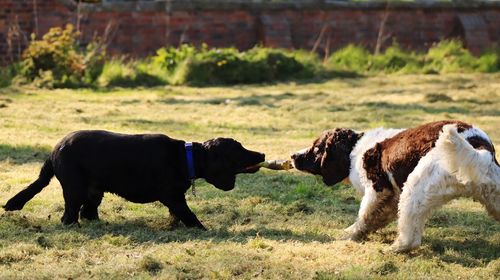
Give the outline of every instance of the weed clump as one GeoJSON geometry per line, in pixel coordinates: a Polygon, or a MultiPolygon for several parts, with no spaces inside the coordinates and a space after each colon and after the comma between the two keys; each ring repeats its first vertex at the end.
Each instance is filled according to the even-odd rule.
{"type": "Polygon", "coordinates": [[[393,273],[398,272],[399,270],[395,263],[391,261],[386,261],[388,262],[383,262],[382,264],[375,266],[377,267],[372,268],[372,273],[373,273],[384,276],[393,273]]]}
{"type": "Polygon", "coordinates": [[[163,268],[163,264],[161,262],[150,256],[145,256],[140,263],[140,268],[144,271],[146,271],[153,275],[155,275],[159,273],[163,268]]]}
{"type": "Polygon", "coordinates": [[[19,73],[20,71],[18,62],[5,67],[0,67],[0,88],[2,88],[10,86],[13,82],[15,78],[19,73]]]}
{"type": "Polygon", "coordinates": [[[443,102],[452,102],[453,100],[452,98],[445,94],[437,93],[430,93],[425,95],[425,101],[430,103],[443,102]]]}

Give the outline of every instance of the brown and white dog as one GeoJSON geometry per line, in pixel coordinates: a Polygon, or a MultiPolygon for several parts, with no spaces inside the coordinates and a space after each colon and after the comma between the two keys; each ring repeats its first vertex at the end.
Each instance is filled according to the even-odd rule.
{"type": "Polygon", "coordinates": [[[472,197],[484,205],[491,216],[500,222],[500,167],[495,157],[495,149],[489,137],[480,129],[460,121],[451,120],[428,123],[411,129],[386,129],[380,128],[360,133],[349,129],[337,129],[325,131],[311,146],[292,155],[295,167],[299,170],[322,176],[325,185],[333,185],[346,179],[363,195],[357,221],[346,229],[349,239],[360,239],[398,218],[398,236],[391,248],[395,251],[407,251],[420,246],[424,226],[429,215],[440,206],[457,197],[472,197]]]}

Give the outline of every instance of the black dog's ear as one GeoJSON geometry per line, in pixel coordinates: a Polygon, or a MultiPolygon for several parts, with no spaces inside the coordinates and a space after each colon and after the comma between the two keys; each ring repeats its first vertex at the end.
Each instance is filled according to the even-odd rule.
{"type": "Polygon", "coordinates": [[[227,174],[225,175],[220,175],[211,177],[207,177],[206,180],[209,183],[213,185],[217,188],[222,190],[227,191],[234,189],[236,180],[236,175],[227,174]]]}
{"type": "Polygon", "coordinates": [[[352,130],[340,129],[336,129],[328,138],[326,141],[325,149],[321,159],[321,174],[326,185],[331,186],[340,182],[349,176],[350,168],[350,154],[354,146],[358,139],[358,135],[352,130]]]}
{"type": "Polygon", "coordinates": [[[382,145],[378,142],[374,147],[366,151],[363,157],[363,168],[366,170],[368,179],[370,179],[373,183],[373,188],[378,192],[382,192],[384,187],[389,187],[393,184],[391,184],[387,175],[384,171],[382,167],[382,145]]]}

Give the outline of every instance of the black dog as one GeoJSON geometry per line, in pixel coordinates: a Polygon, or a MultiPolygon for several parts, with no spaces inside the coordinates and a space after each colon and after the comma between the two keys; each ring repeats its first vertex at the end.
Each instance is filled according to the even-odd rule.
{"type": "Polygon", "coordinates": [[[159,134],[128,135],[102,131],[77,131],[68,135],[57,144],[43,166],[37,180],[9,200],[4,207],[5,211],[19,210],[48,184],[54,175],[62,185],[65,204],[65,211],[61,220],[63,224],[78,223],[79,216],[91,220],[98,219],[98,208],[105,192],[111,192],[135,203],[145,203],[159,201],[168,207],[175,221],[179,219],[188,227],[205,228],[188,206],[185,199],[185,193],[191,185],[191,180],[195,178],[203,178],[218,188],[227,191],[233,189],[235,185],[236,173],[256,173],[260,167],[251,167],[265,160],[265,154],[247,150],[237,141],[227,138],[219,138],[200,143],[188,143],[159,134]]]}

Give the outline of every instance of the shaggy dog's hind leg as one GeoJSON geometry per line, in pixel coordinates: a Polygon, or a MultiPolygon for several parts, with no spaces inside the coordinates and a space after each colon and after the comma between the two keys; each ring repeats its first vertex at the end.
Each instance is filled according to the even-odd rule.
{"type": "Polygon", "coordinates": [[[381,192],[377,192],[372,188],[367,188],[363,197],[357,220],[355,223],[345,230],[349,235],[344,239],[357,240],[365,238],[367,234],[375,231],[387,225],[397,217],[397,207],[399,196],[394,190],[385,188],[381,192]]]}
{"type": "Polygon", "coordinates": [[[444,179],[446,176],[439,167],[435,166],[430,168],[420,176],[415,176],[407,181],[401,195],[399,206],[398,229],[398,237],[391,247],[391,251],[400,252],[409,251],[420,246],[424,227],[429,216],[437,209],[460,194],[455,190],[452,182],[444,179]],[[433,174],[431,177],[426,174],[433,174]]]}

